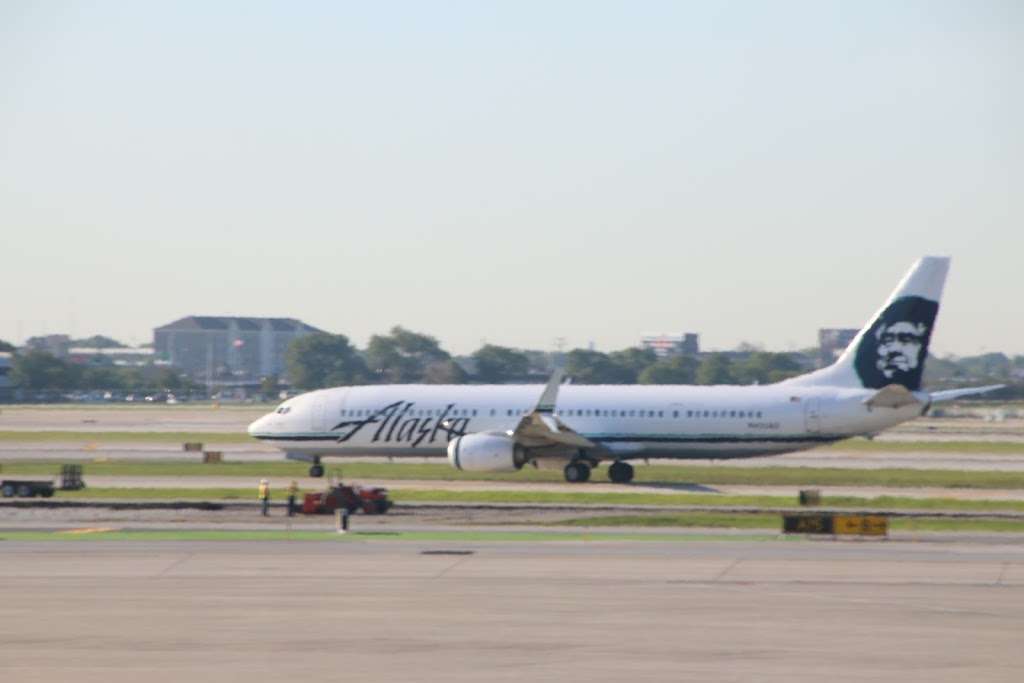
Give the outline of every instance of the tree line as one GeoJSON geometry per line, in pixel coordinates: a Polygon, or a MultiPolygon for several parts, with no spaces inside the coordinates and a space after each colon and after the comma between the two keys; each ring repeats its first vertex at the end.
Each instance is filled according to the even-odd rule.
{"type": "Polygon", "coordinates": [[[173,368],[151,365],[136,367],[96,366],[75,364],[39,349],[13,354],[10,381],[21,389],[32,391],[108,391],[149,393],[162,392],[191,392],[199,386],[173,368]]]}
{"type": "MultiPolygon", "coordinates": [[[[373,335],[364,349],[357,349],[344,334],[313,333],[293,341],[286,353],[287,373],[292,387],[301,390],[356,384],[422,383],[439,384],[541,382],[555,361],[550,353],[486,344],[458,362],[434,337],[396,326],[386,334],[373,335]]],[[[769,384],[807,371],[798,354],[769,352],[747,347],[744,353],[711,353],[698,356],[680,355],[659,358],[650,349],[630,348],[607,353],[588,349],[572,349],[557,359],[577,384],[769,384]]],[[[139,367],[94,366],[75,364],[41,350],[20,350],[0,339],[0,351],[13,352],[11,383],[28,391],[97,391],[191,393],[203,387],[172,367],[151,364],[139,367]]],[[[927,386],[955,386],[1000,382],[1014,385],[989,398],[1007,398],[1024,395],[1024,356],[1010,357],[998,352],[972,357],[927,360],[925,382],[927,386]]],[[[261,391],[268,396],[278,393],[278,377],[262,378],[261,391]]]]}
{"type": "MultiPolygon", "coordinates": [[[[485,345],[468,356],[470,373],[440,346],[436,338],[395,326],[388,334],[372,336],[365,350],[356,349],[345,335],[320,333],[305,336],[292,342],[286,354],[287,373],[293,385],[300,389],[371,383],[426,383],[430,384],[503,383],[535,380],[549,371],[550,355],[543,352],[526,351],[490,344],[485,345]]],[[[649,349],[630,348],[609,353],[575,348],[564,355],[564,368],[577,384],[746,384],[775,382],[800,373],[802,369],[792,354],[755,351],[735,359],[724,353],[712,353],[700,358],[692,356],[675,356],[660,358],[649,349]]]]}

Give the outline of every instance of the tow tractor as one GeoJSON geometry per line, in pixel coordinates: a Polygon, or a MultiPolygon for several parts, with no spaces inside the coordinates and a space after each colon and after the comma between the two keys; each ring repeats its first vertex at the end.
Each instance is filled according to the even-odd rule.
{"type": "Polygon", "coordinates": [[[360,509],[365,514],[386,514],[393,504],[388,495],[387,488],[373,487],[349,486],[337,481],[328,487],[326,491],[321,493],[307,493],[304,497],[302,509],[303,514],[332,514],[339,509],[346,509],[350,515],[360,509]]]}

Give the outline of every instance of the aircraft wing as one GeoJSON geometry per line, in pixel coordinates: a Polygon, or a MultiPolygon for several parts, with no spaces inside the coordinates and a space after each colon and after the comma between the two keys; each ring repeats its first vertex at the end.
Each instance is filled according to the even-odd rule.
{"type": "Polygon", "coordinates": [[[937,402],[953,400],[961,397],[974,395],[996,390],[1007,386],[999,383],[999,385],[991,385],[980,387],[972,387],[934,392],[930,393],[931,402],[937,402]]]}
{"type": "Polygon", "coordinates": [[[564,377],[563,370],[556,370],[550,378],[533,411],[523,417],[514,430],[509,431],[510,436],[525,447],[568,446],[575,448],[596,448],[596,444],[580,435],[562,422],[555,414],[555,408],[558,391],[564,377]]]}

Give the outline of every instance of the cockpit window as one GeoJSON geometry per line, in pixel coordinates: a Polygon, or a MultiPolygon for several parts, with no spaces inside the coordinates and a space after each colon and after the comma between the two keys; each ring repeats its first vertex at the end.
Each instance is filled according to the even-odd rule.
{"type": "Polygon", "coordinates": [[[275,413],[282,415],[289,413],[291,409],[291,406],[283,405],[275,409],[275,413]]]}

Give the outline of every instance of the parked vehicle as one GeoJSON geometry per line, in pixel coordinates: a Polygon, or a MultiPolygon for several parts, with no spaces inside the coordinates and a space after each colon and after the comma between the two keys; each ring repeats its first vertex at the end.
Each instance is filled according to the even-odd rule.
{"type": "Polygon", "coordinates": [[[387,488],[371,487],[348,486],[340,483],[323,493],[307,493],[304,498],[302,509],[303,514],[330,514],[339,509],[346,509],[350,514],[360,510],[365,514],[385,514],[392,507],[393,503],[388,497],[387,488]]]}

